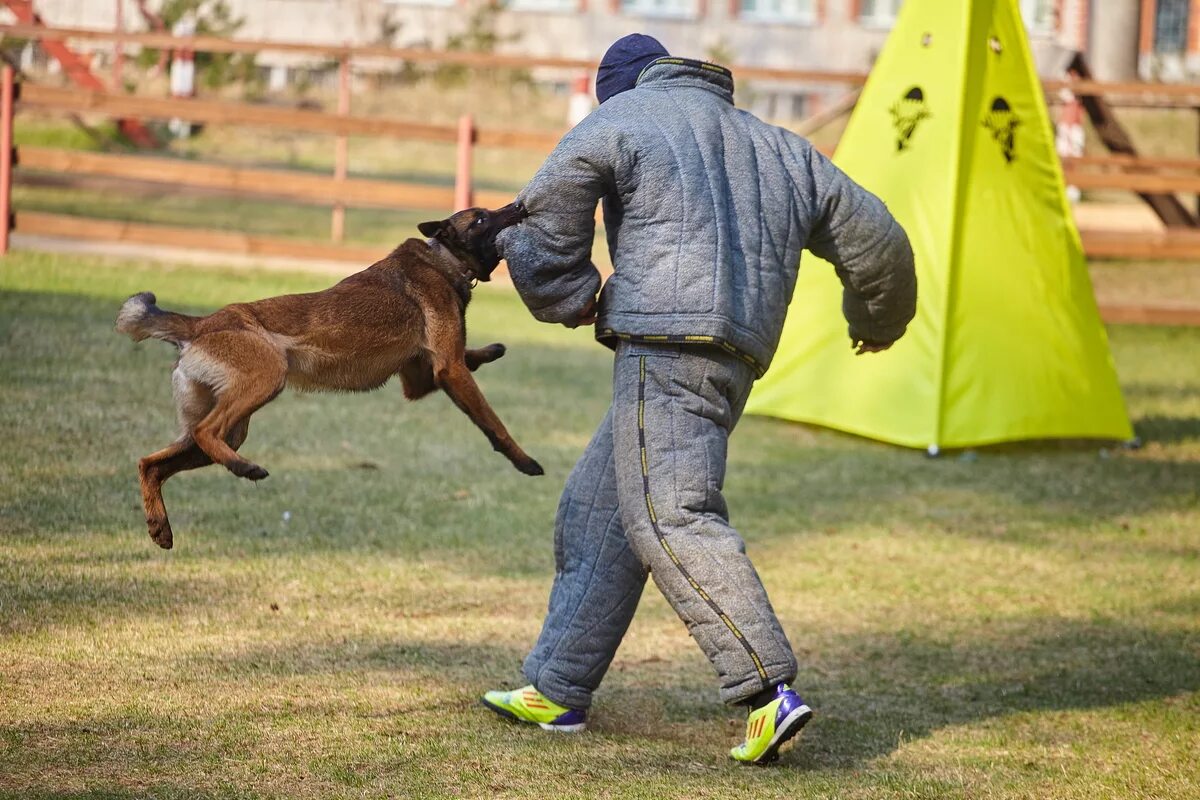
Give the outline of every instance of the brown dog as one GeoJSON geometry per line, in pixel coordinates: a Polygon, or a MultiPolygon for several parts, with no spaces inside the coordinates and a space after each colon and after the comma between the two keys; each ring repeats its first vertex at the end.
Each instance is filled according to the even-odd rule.
{"type": "Polygon", "coordinates": [[[406,397],[415,400],[439,388],[484,431],[493,446],[526,475],[543,475],[542,467],[515,443],[481,393],[470,372],[504,355],[503,344],[466,350],[464,313],[475,281],[487,281],[499,261],[494,244],[496,233],[524,218],[524,210],[515,203],[498,210],[468,209],[439,222],[423,222],[418,228],[429,240],[409,239],[381,261],[321,292],[282,296],[228,306],[206,317],[193,317],[158,309],[153,293],[136,294],[123,304],[115,328],[138,341],[152,337],[177,344],[180,354],[173,373],[174,396],[182,433],[172,445],[139,460],[140,483],[150,537],[161,547],[170,548],[174,540],[160,489],[163,482],[178,472],[218,462],[236,475],[255,481],[268,477],[267,471],[236,453],[247,437],[249,417],[290,385],[302,390],[370,391],[399,374],[406,397]]]}

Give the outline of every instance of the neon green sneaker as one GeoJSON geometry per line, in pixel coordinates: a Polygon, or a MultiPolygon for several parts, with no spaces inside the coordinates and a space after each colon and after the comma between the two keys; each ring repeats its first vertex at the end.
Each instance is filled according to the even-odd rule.
{"type": "Polygon", "coordinates": [[[488,691],[482,699],[483,705],[498,714],[513,721],[537,724],[544,730],[575,733],[586,730],[586,710],[566,708],[555,703],[547,698],[531,684],[522,688],[510,691],[488,691]]]}
{"type": "Polygon", "coordinates": [[[759,765],[769,763],[778,759],[778,751],[781,745],[796,735],[812,717],[813,713],[798,694],[785,684],[779,684],[775,689],[774,697],[764,705],[749,712],[745,741],[730,751],[731,757],[740,762],[759,765]]]}

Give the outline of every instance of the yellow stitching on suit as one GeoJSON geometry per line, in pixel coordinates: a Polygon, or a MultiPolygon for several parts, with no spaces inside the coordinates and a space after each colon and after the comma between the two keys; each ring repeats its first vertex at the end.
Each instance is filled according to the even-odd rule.
{"type": "Polygon", "coordinates": [[[677,343],[681,344],[694,343],[713,344],[734,355],[754,369],[759,378],[766,373],[766,367],[751,355],[742,351],[735,346],[723,339],[713,336],[684,334],[680,335],[646,335],[619,333],[608,328],[598,331],[597,339],[613,338],[634,343],[677,343]]]}
{"type": "Polygon", "coordinates": [[[642,467],[643,487],[646,505],[653,530],[662,548],[682,575],[693,589],[726,626],[749,655],[765,688],[769,687],[769,679],[760,658],[752,646],[733,622],[685,568],[670,546],[659,527],[651,496],[649,479],[648,456],[646,441],[645,414],[646,358],[642,355],[639,359],[638,417],[639,450],[642,467]]]}

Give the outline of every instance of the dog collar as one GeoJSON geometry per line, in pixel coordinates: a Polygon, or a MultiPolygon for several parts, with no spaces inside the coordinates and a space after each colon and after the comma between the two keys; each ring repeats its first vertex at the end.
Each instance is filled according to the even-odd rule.
{"type": "Polygon", "coordinates": [[[455,284],[460,284],[456,288],[463,292],[463,284],[468,292],[476,287],[479,282],[479,277],[474,271],[464,266],[462,261],[448,252],[438,239],[430,238],[426,240],[428,247],[436,253],[440,261],[451,263],[458,274],[449,276],[455,284]]]}

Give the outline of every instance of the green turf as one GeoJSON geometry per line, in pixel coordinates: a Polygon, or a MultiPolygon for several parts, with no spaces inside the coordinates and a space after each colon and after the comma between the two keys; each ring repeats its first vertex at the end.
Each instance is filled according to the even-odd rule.
{"type": "Polygon", "coordinates": [[[553,568],[551,522],[562,481],[605,409],[610,358],[587,334],[532,323],[511,291],[481,288],[468,313],[471,343],[506,342],[509,355],[478,373],[483,389],[518,441],[548,468],[545,478],[524,478],[440,395],[410,405],[393,384],[368,396],[286,394],[256,416],[244,452],[272,472],[259,486],[208,467],[167,484],[177,549],[159,551],[145,535],[136,483],[135,459],[171,439],[170,348],[156,341],[135,345],[111,331],[117,306],[133,290],[153,289],[164,307],[198,312],[231,301],[323,286],[322,277],[191,269],[20,252],[0,262],[0,796],[17,798],[431,797],[626,798],[1180,798],[1200,796],[1200,368],[1200,330],[1129,328],[1112,330],[1113,350],[1144,449],[1134,452],[1091,445],[1012,446],[939,459],[802,426],[749,417],[733,439],[726,496],[804,667],[798,681],[818,716],[775,769],[738,769],[724,755],[738,739],[740,716],[716,702],[714,676],[685,630],[652,586],[599,696],[589,734],[555,737],[501,723],[476,704],[482,690],[518,683],[520,661],[537,633],[553,568]]]}

